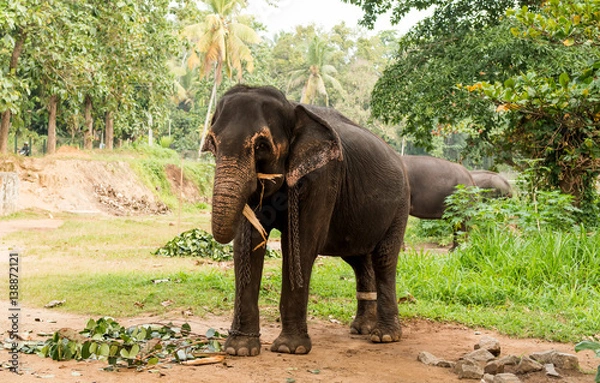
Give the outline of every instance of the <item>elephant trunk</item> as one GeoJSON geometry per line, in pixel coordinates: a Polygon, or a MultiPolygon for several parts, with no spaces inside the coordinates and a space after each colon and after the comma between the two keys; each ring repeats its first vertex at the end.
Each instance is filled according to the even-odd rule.
{"type": "Polygon", "coordinates": [[[242,171],[237,164],[217,164],[215,176],[212,205],[212,219],[211,223],[213,236],[217,242],[224,244],[232,241],[235,236],[236,230],[241,218],[243,209],[249,197],[253,191],[252,188],[256,181],[252,182],[252,171],[242,171]]]}

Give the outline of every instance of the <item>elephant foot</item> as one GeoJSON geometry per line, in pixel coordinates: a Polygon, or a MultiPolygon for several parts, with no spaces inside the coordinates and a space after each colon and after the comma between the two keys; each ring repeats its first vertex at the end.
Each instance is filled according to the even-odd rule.
{"type": "Polygon", "coordinates": [[[308,354],[312,348],[312,344],[310,338],[308,334],[298,335],[281,334],[273,343],[270,350],[273,352],[295,354],[308,354]]]}
{"type": "Polygon", "coordinates": [[[375,343],[387,343],[400,341],[402,334],[402,330],[400,324],[397,322],[394,326],[390,326],[382,327],[384,326],[379,326],[372,330],[371,335],[371,341],[375,343]]]}
{"type": "Polygon", "coordinates": [[[366,316],[356,317],[352,323],[350,327],[350,333],[352,334],[367,335],[371,334],[376,325],[376,314],[372,317],[366,316]]]}
{"type": "Polygon", "coordinates": [[[227,339],[223,347],[224,351],[229,355],[246,356],[257,356],[260,352],[261,345],[259,336],[234,335],[230,335],[227,339]]]}

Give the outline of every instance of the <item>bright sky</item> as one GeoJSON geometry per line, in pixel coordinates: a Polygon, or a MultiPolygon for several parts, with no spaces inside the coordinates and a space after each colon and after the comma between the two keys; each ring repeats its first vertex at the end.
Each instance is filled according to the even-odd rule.
{"type": "MultiPolygon", "coordinates": [[[[313,23],[327,30],[343,21],[350,27],[356,27],[363,14],[360,7],[342,2],[342,0],[278,0],[277,7],[269,6],[265,0],[248,0],[247,13],[254,14],[258,20],[267,26],[269,36],[282,30],[292,32],[297,25],[307,25],[313,23]]],[[[427,12],[416,12],[408,15],[399,25],[391,26],[388,15],[383,15],[379,17],[374,29],[375,32],[388,29],[393,29],[405,33],[410,27],[418,22],[427,12]]]]}

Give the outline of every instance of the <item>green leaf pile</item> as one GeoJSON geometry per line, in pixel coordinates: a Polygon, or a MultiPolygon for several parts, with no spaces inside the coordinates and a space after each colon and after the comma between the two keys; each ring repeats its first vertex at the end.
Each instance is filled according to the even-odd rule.
{"type": "Polygon", "coordinates": [[[154,365],[160,362],[180,362],[205,357],[220,352],[223,337],[212,328],[203,336],[192,334],[190,325],[186,323],[178,327],[170,323],[166,324],[148,324],[126,328],[122,326],[110,317],[103,317],[97,320],[90,319],[82,332],[71,329],[62,329],[54,333],[52,337],[36,348],[30,347],[20,350],[26,353],[36,353],[42,357],[49,357],[56,361],[73,360],[107,360],[109,364],[115,366],[121,364],[132,366],[154,365]]]}
{"type": "MultiPolygon", "coordinates": [[[[211,234],[201,229],[192,229],[182,233],[171,240],[157,250],[154,254],[162,256],[175,257],[199,257],[208,258],[217,261],[228,261],[233,259],[233,249],[231,244],[223,245],[215,241],[211,234]]],[[[267,249],[266,256],[270,258],[278,258],[280,254],[275,251],[267,249]]]]}

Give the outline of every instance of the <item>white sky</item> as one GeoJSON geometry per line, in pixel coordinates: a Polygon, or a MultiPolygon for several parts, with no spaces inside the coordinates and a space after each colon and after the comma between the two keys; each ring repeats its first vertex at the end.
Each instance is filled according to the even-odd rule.
{"type": "MultiPolygon", "coordinates": [[[[282,30],[290,32],[298,25],[307,25],[313,23],[327,30],[343,21],[350,27],[356,27],[363,14],[361,7],[342,2],[342,0],[278,0],[277,7],[269,6],[265,0],[248,0],[248,7],[245,13],[253,14],[261,22],[266,25],[269,36],[282,30]]],[[[374,32],[389,29],[397,30],[404,33],[429,12],[415,12],[410,14],[396,26],[391,26],[389,15],[381,15],[375,24],[374,32]]]]}

